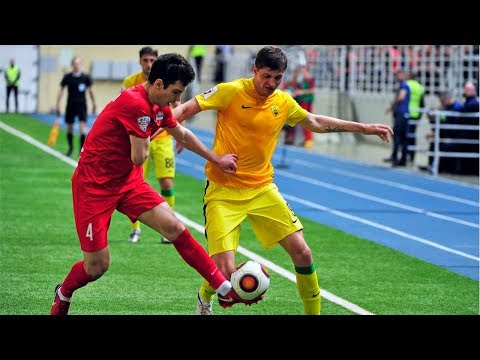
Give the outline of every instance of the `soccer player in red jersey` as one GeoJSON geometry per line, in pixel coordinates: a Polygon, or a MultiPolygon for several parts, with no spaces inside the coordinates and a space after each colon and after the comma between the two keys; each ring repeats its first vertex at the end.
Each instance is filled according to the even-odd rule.
{"type": "Polygon", "coordinates": [[[77,166],[72,177],[73,208],[77,232],[85,259],[74,264],[62,283],[56,286],[51,315],[67,315],[74,291],[98,279],[108,270],[110,263],[110,254],[107,235],[113,211],[117,210],[129,217],[131,221],[139,220],[169,239],[184,260],[202,275],[230,306],[238,302],[251,303],[238,297],[228,281],[204,249],[195,239],[158,192],[143,179],[142,164],[147,159],[149,144],[152,135],[164,129],[187,149],[201,156],[225,173],[234,174],[236,169],[237,154],[218,155],[207,148],[191,131],[177,123],[168,104],[179,100],[187,85],[193,81],[195,76],[193,68],[182,55],[169,53],[158,57],[154,62],[147,82],[123,91],[105,107],[92,126],[80,154],[77,166]]]}

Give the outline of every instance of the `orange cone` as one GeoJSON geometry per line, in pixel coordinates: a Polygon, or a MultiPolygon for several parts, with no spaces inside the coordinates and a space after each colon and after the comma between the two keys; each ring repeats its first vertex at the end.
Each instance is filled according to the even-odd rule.
{"type": "Polygon", "coordinates": [[[48,139],[48,144],[50,147],[54,147],[57,141],[58,136],[59,132],[59,121],[60,120],[56,119],[50,132],[48,139]]]}

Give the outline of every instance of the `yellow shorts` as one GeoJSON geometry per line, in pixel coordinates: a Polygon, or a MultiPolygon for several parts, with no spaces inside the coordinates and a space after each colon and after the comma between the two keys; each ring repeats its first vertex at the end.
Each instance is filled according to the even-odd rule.
{"type": "Polygon", "coordinates": [[[229,187],[207,180],[205,188],[204,201],[205,224],[208,252],[210,256],[230,250],[236,251],[239,245],[241,224],[244,219],[248,219],[257,238],[265,249],[271,248],[287,236],[303,228],[302,224],[278,190],[277,186],[272,183],[264,187],[251,189],[241,189],[229,187]]]}
{"type": "Polygon", "coordinates": [[[143,169],[144,177],[147,178],[150,168],[150,164],[152,162],[155,173],[156,178],[164,178],[168,177],[175,178],[175,165],[173,137],[169,136],[160,140],[155,140],[150,142],[149,149],[149,158],[145,161],[143,165],[143,169]]]}

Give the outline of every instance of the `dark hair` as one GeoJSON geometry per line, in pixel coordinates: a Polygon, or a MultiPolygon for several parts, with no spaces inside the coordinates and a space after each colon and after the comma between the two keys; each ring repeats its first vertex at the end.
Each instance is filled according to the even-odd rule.
{"type": "Polygon", "coordinates": [[[285,71],[287,67],[288,63],[288,59],[286,54],[281,48],[273,46],[266,46],[261,49],[258,52],[255,59],[255,68],[260,69],[267,67],[275,71],[285,71]]]}
{"type": "Polygon", "coordinates": [[[175,53],[167,53],[159,56],[153,63],[148,80],[151,85],[158,79],[162,79],[164,84],[164,88],[166,88],[171,84],[180,81],[185,87],[195,79],[195,73],[191,65],[182,55],[175,53]]]}
{"type": "Polygon", "coordinates": [[[150,55],[154,55],[152,56],[158,57],[158,51],[149,46],[148,46],[141,48],[139,52],[139,57],[142,58],[144,54],[150,55]]]}

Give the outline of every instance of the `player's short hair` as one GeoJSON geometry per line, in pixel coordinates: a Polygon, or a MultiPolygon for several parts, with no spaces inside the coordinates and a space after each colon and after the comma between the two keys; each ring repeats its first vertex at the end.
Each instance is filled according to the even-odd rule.
{"type": "Polygon", "coordinates": [[[286,71],[288,63],[288,59],[286,54],[281,48],[274,46],[266,46],[261,49],[258,52],[255,59],[255,68],[260,69],[267,67],[275,71],[286,71]]]}
{"type": "Polygon", "coordinates": [[[190,63],[182,55],[175,53],[167,53],[159,56],[153,63],[148,80],[151,85],[158,79],[162,79],[164,84],[164,88],[166,88],[172,83],[180,81],[185,87],[195,79],[195,73],[190,63]]]}
{"type": "Polygon", "coordinates": [[[154,55],[152,56],[158,57],[158,51],[155,49],[149,46],[144,46],[146,47],[142,47],[139,52],[139,57],[142,58],[144,54],[150,55],[154,55]]]}

